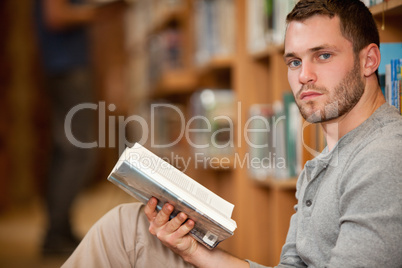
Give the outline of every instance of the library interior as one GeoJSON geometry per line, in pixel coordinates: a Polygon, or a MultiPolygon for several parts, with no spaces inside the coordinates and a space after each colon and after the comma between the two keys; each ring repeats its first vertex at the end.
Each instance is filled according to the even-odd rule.
{"type": "MultiPolygon", "coordinates": [[[[326,145],[321,128],[302,119],[289,86],[286,66],[283,59],[286,16],[298,0],[87,0],[87,5],[95,8],[92,20],[86,27],[89,49],[88,62],[93,81],[93,98],[84,98],[67,112],[61,125],[69,143],[82,148],[77,168],[80,175],[86,174],[80,164],[91,161],[83,157],[89,151],[94,153],[90,176],[85,182],[70,182],[80,188],[71,204],[70,219],[74,236],[81,238],[100,217],[118,204],[136,201],[107,180],[124,148],[138,142],[213,192],[235,205],[232,217],[238,224],[234,235],[218,246],[238,257],[273,266],[278,263],[296,201],[295,195],[297,178],[305,163],[319,154],[326,145]],[[83,116],[86,111],[93,120],[80,126],[92,135],[82,138],[74,134],[74,121],[83,116]]],[[[52,141],[54,114],[54,99],[47,90],[49,76],[46,72],[41,45],[41,35],[36,26],[36,0],[26,1],[3,0],[0,4],[1,28],[0,79],[0,267],[58,267],[67,259],[65,255],[43,256],[43,241],[48,225],[47,207],[56,206],[57,201],[47,201],[50,168],[53,163],[55,145],[52,141]]],[[[366,1],[378,26],[381,42],[382,61],[379,70],[380,83],[387,101],[401,110],[402,19],[402,0],[366,1]]],[[[72,174],[69,168],[58,173],[72,174]]],[[[64,185],[65,192],[72,185],[64,185]]]]}

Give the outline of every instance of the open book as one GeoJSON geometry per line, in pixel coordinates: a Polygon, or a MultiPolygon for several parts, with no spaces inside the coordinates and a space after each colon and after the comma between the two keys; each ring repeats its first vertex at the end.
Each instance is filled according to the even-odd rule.
{"type": "Polygon", "coordinates": [[[147,203],[149,199],[153,196],[158,199],[158,211],[167,202],[173,205],[176,208],[171,217],[173,217],[181,211],[185,213],[195,222],[195,226],[190,233],[195,239],[210,249],[214,248],[222,241],[231,236],[236,228],[236,222],[230,218],[235,205],[228,202],[212,192],[142,146],[137,143],[132,147],[125,149],[108,178],[112,182],[143,203],[147,203]]]}

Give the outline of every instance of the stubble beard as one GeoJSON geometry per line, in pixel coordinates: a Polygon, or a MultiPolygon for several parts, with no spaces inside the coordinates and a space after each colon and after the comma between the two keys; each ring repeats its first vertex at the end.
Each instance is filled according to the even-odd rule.
{"type": "Polygon", "coordinates": [[[357,104],[364,92],[364,84],[360,76],[360,68],[359,61],[355,60],[353,69],[348,72],[344,78],[334,89],[332,93],[326,87],[316,87],[313,85],[304,85],[301,90],[297,94],[296,99],[296,103],[298,106],[301,114],[306,121],[312,123],[323,123],[340,117],[348,113],[357,104]],[[305,90],[313,90],[328,97],[324,104],[317,102],[313,100],[302,103],[299,100],[298,96],[305,90]]]}

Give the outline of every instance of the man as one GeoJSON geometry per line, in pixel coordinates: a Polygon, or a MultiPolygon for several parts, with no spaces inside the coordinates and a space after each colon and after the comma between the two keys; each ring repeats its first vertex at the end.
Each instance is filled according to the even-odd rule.
{"type": "MultiPolygon", "coordinates": [[[[296,213],[292,217],[287,239],[282,251],[279,267],[402,267],[402,168],[402,120],[397,111],[386,103],[379,87],[376,71],[380,62],[378,30],[369,11],[360,0],[301,0],[288,16],[288,26],[286,34],[284,59],[288,67],[288,78],[300,110],[305,119],[314,123],[321,123],[327,139],[327,148],[317,157],[307,163],[298,180],[296,213]]],[[[158,267],[186,267],[192,265],[199,267],[261,267],[255,263],[238,259],[218,249],[211,251],[199,245],[188,233],[195,224],[182,212],[169,221],[169,216],[174,207],[167,203],[159,213],[155,211],[157,199],[151,199],[144,209],[137,205],[124,205],[112,211],[92,229],[65,266],[81,264],[103,266],[106,262],[118,266],[158,267]],[[149,235],[142,232],[149,226],[149,232],[157,237],[148,239],[149,235]],[[88,253],[91,257],[84,256],[85,247],[89,248],[88,253]],[[147,218],[141,216],[143,209],[147,218]]]]}
{"type": "MultiPolygon", "coordinates": [[[[92,78],[90,62],[89,39],[87,28],[94,19],[96,11],[94,6],[86,4],[81,0],[35,0],[35,16],[38,35],[38,42],[42,59],[46,89],[50,98],[52,118],[52,152],[46,190],[46,205],[48,220],[47,230],[44,238],[42,250],[44,254],[58,254],[62,253],[71,254],[78,244],[78,239],[74,236],[69,219],[72,205],[77,195],[93,176],[96,159],[96,151],[92,149],[79,148],[70,142],[70,138],[65,131],[65,122],[68,112],[76,105],[89,102],[95,102],[95,94],[92,84],[92,78]]],[[[73,118],[72,123],[69,127],[75,139],[85,142],[93,141],[96,137],[96,113],[92,111],[82,111],[73,118]]]]}

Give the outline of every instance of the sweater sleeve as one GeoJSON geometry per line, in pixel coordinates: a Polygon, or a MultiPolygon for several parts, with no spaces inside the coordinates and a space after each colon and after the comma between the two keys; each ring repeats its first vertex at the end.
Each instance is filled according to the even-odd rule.
{"type": "Polygon", "coordinates": [[[350,267],[400,267],[402,260],[402,250],[401,246],[402,236],[402,145],[402,139],[399,137],[391,142],[384,140],[367,145],[350,158],[349,165],[345,168],[342,178],[339,183],[339,190],[340,202],[339,206],[340,220],[340,231],[336,244],[331,253],[331,258],[328,267],[350,267]]]}

